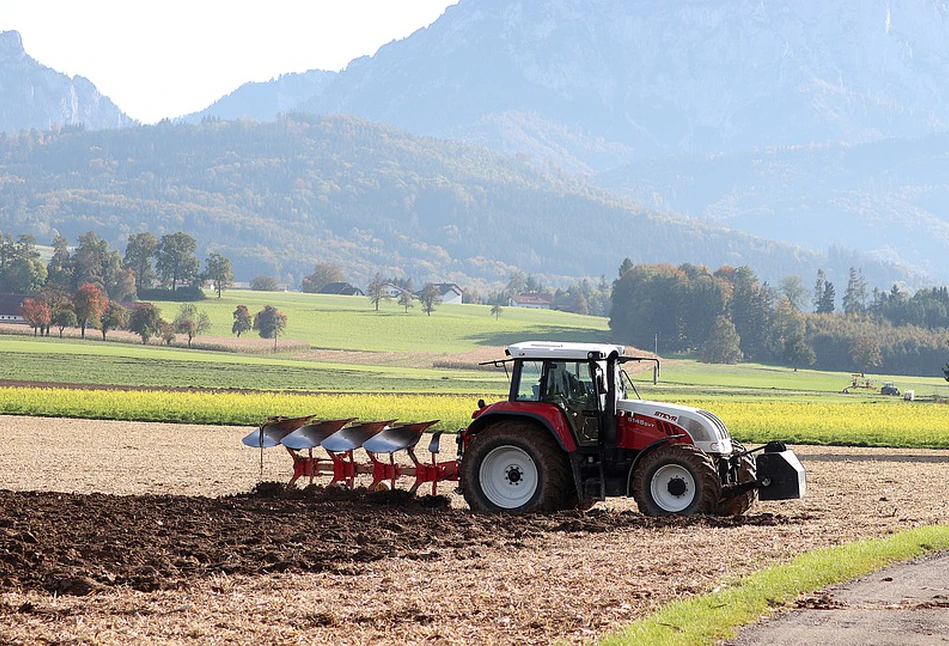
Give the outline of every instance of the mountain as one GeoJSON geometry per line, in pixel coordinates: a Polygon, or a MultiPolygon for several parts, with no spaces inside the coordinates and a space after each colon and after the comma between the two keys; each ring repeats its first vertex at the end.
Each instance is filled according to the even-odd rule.
{"type": "Polygon", "coordinates": [[[915,137],[946,129],[949,121],[949,4],[941,0],[838,0],[826,3],[789,0],[545,0],[461,0],[431,26],[381,48],[373,57],[354,60],[323,92],[299,108],[319,113],[343,113],[390,124],[406,131],[484,144],[506,152],[529,152],[571,168],[602,170],[624,163],[674,154],[737,152],[755,148],[844,141],[858,143],[892,137],[915,137]]]}
{"type": "MultiPolygon", "coordinates": [[[[788,273],[809,277],[823,266],[834,280],[857,258],[830,258],[795,247],[696,222],[673,220],[641,209],[568,174],[538,169],[525,161],[480,148],[405,134],[392,128],[344,116],[318,118],[291,115],[270,123],[208,120],[196,125],[168,123],[107,131],[69,131],[9,136],[0,140],[0,219],[7,234],[33,234],[42,244],[58,233],[72,241],[91,229],[123,250],[129,234],[147,230],[159,235],[183,229],[198,239],[201,254],[216,251],[230,257],[239,280],[264,272],[296,285],[318,260],[339,263],[349,279],[363,285],[377,270],[386,275],[455,282],[465,286],[505,283],[514,268],[556,285],[581,276],[613,276],[625,256],[633,261],[749,265],[772,284],[788,273]]],[[[873,286],[913,277],[890,265],[865,258],[864,273],[873,286]]]]}
{"type": "Polygon", "coordinates": [[[82,76],[69,77],[38,63],[24,51],[20,34],[15,31],[0,32],[0,132],[12,133],[27,129],[49,130],[59,126],[83,126],[90,129],[117,128],[131,125],[135,123],[106,97],[100,94],[92,83],[82,76]]]}
{"type": "Polygon", "coordinates": [[[294,110],[301,104],[315,99],[334,78],[337,73],[321,70],[311,70],[304,73],[292,73],[283,75],[268,82],[250,82],[243,85],[233,92],[223,97],[204,110],[182,117],[183,122],[196,123],[205,118],[236,119],[248,119],[262,121],[274,120],[279,115],[294,110]]]}
{"type": "Polygon", "coordinates": [[[946,182],[931,171],[945,167],[945,137],[949,127],[949,4],[943,0],[837,0],[827,3],[774,0],[462,0],[431,25],[354,62],[296,108],[305,113],[354,115],[411,132],[489,147],[531,163],[588,176],[592,182],[669,215],[745,231],[757,237],[784,240],[821,253],[862,253],[913,267],[940,280],[949,280],[949,213],[943,208],[946,182]]]}

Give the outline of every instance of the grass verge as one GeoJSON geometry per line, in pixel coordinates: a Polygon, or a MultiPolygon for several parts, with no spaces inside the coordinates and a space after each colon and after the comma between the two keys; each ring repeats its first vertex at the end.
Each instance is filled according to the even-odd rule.
{"type": "Polygon", "coordinates": [[[631,624],[620,633],[606,637],[598,643],[602,646],[645,644],[653,646],[689,646],[709,644],[736,636],[738,627],[752,622],[776,607],[784,606],[802,594],[859,577],[894,563],[911,559],[932,551],[949,548],[949,525],[933,525],[911,529],[883,538],[867,539],[835,547],[808,552],[783,565],[774,566],[740,579],[736,583],[709,594],[672,604],[653,614],[631,624]]]}

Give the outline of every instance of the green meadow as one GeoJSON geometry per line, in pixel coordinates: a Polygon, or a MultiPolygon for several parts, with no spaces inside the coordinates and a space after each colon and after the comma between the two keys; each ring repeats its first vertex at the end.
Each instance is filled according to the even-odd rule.
{"type": "MultiPolygon", "coordinates": [[[[442,354],[465,352],[483,346],[502,346],[531,337],[556,340],[601,341],[610,337],[606,319],[562,312],[506,307],[498,319],[490,314],[490,306],[442,304],[428,317],[417,304],[407,312],[394,301],[382,301],[376,312],[368,298],[294,293],[238,291],[226,291],[221,299],[213,297],[197,303],[197,307],[209,315],[212,325],[209,335],[226,336],[231,335],[232,313],[238,305],[246,305],[252,314],[271,304],[288,316],[284,337],[307,341],[312,347],[377,352],[416,352],[442,354]]],[[[181,304],[155,301],[165,319],[172,320],[181,304]]]]}

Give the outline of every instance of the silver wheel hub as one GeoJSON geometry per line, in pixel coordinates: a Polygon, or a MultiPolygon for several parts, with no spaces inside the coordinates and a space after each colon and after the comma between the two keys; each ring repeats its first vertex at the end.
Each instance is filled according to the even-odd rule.
{"type": "Polygon", "coordinates": [[[527,452],[518,447],[507,445],[497,447],[489,452],[482,461],[479,471],[479,484],[486,498],[494,505],[503,509],[517,509],[527,504],[533,497],[537,490],[539,482],[538,471],[536,465],[527,452]]]}
{"type": "Polygon", "coordinates": [[[650,483],[650,491],[653,501],[664,511],[673,513],[685,510],[694,500],[696,496],[696,485],[695,480],[689,470],[677,464],[668,464],[659,468],[654,474],[650,483]]]}

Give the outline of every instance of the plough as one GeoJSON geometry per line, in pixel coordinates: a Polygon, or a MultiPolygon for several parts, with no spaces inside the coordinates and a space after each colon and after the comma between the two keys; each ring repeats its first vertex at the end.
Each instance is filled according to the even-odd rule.
{"type": "Polygon", "coordinates": [[[440,420],[399,424],[394,420],[357,422],[356,418],[321,420],[309,416],[293,418],[274,417],[242,439],[244,444],[261,450],[282,445],[293,459],[293,475],[286,487],[293,487],[300,478],[307,478],[311,484],[322,475],[333,475],[329,484],[353,489],[357,476],[371,476],[370,492],[395,487],[400,477],[414,477],[415,481],[408,491],[413,494],[424,484],[431,483],[431,494],[436,495],[438,482],[458,480],[458,460],[437,462],[442,432],[435,432],[428,447],[432,459],[426,463],[418,459],[415,449],[424,432],[440,420]],[[404,450],[412,463],[408,465],[396,462],[395,453],[404,450]],[[356,461],[354,453],[360,447],[365,451],[369,459],[368,463],[356,461]],[[314,449],[325,449],[326,456],[314,456],[314,449]]]}

